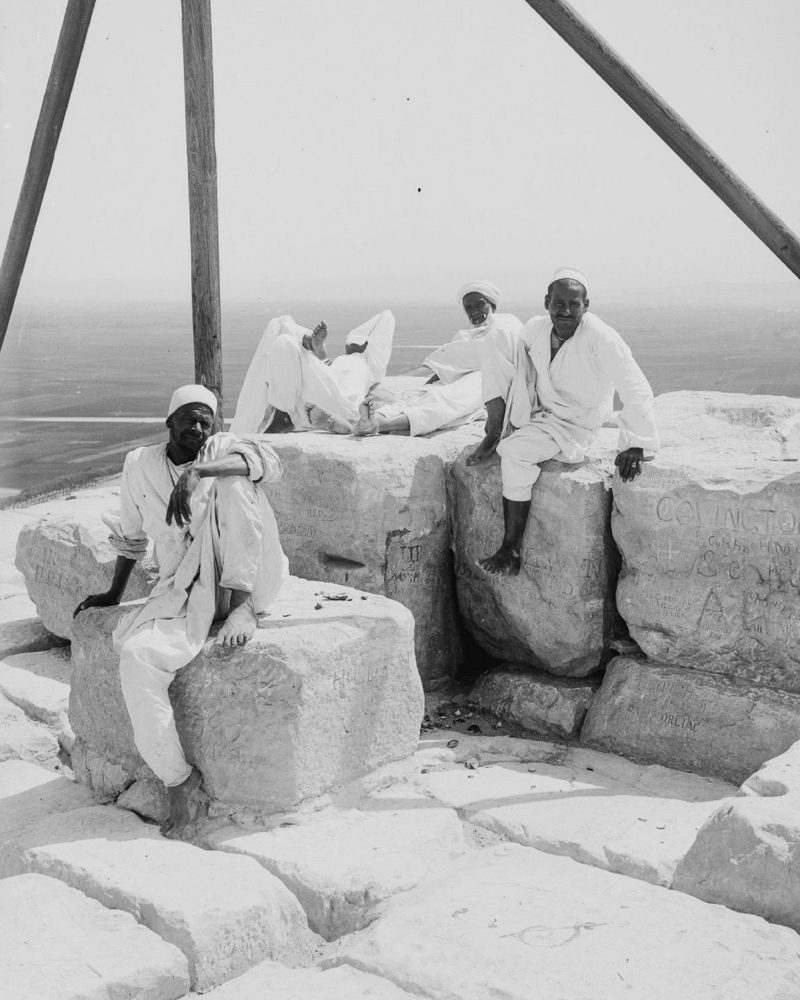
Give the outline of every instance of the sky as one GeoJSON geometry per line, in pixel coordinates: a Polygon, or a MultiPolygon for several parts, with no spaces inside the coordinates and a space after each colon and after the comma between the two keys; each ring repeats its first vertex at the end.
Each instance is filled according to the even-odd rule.
{"type": "MultiPolygon", "coordinates": [[[[579,265],[608,296],[638,295],[647,289],[681,291],[699,284],[796,283],[796,279],[522,0],[212,0],[222,297],[230,301],[283,300],[291,296],[322,300],[448,301],[463,282],[480,277],[495,281],[511,299],[529,298],[559,264],[579,265]]],[[[189,232],[179,0],[98,0],[21,288],[21,300],[179,301],[190,295],[189,232]]],[[[574,6],[796,233],[800,231],[800,105],[796,53],[800,16],[798,0],[574,0],[574,6]]],[[[6,239],[66,4],[63,0],[0,0],[0,234],[6,239]]]]}

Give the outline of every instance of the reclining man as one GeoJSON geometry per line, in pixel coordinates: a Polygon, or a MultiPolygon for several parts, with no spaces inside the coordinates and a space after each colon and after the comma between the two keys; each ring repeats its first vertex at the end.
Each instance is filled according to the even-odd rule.
{"type": "Polygon", "coordinates": [[[485,571],[499,575],[515,575],[520,571],[522,542],[531,504],[532,488],[539,476],[541,462],[555,458],[566,463],[581,463],[604,421],[611,416],[615,388],[621,400],[619,450],[615,463],[624,482],[633,479],[641,472],[644,452],[659,448],[652,389],[624,341],[615,330],[588,311],[587,279],[581,271],[566,267],[555,271],[543,302],[549,314],[532,318],[521,331],[515,354],[488,347],[483,361],[488,380],[503,390],[487,402],[486,436],[466,462],[476,465],[497,451],[500,456],[503,495],[504,537],[498,552],[478,562],[485,571]]]}
{"type": "Polygon", "coordinates": [[[359,436],[390,433],[415,436],[455,427],[481,417],[484,413],[483,401],[497,395],[497,387],[481,376],[483,353],[489,343],[504,353],[513,353],[517,335],[522,325],[515,315],[496,312],[500,296],[499,289],[490,282],[476,281],[463,286],[458,293],[458,301],[467,315],[472,328],[458,331],[449,343],[443,345],[427,357],[420,368],[407,374],[430,376],[422,387],[394,394],[387,385],[375,386],[359,408],[359,417],[352,432],[359,436]]]}
{"type": "Polygon", "coordinates": [[[166,420],[169,436],[167,443],[135,449],[127,455],[121,481],[119,518],[106,519],[112,530],[111,542],[118,555],[110,590],[85,598],[75,610],[75,616],[87,608],[119,604],[135,562],[143,558],[151,537],[159,570],[158,581],[146,603],[121,620],[114,634],[115,649],[120,653],[121,686],[139,753],[169,791],[170,818],[163,832],[189,832],[208,806],[199,771],[187,762],[178,736],[168,691],[175,674],[198,654],[206,641],[213,620],[224,619],[215,642],[223,647],[245,645],[257,627],[257,615],[274,600],[288,572],[274,516],[260,484],[280,478],[282,468],[275,452],[256,437],[238,438],[229,433],[212,433],[217,404],[213,393],[201,385],[186,385],[173,393],[166,420]]]}
{"type": "Polygon", "coordinates": [[[391,353],[395,322],[392,312],[385,310],[348,334],[343,355],[326,362],[327,325],[322,321],[312,332],[300,326],[288,315],[273,319],[268,325],[249,367],[239,397],[230,430],[235,434],[259,432],[284,433],[295,430],[318,429],[349,434],[358,416],[358,405],[365,397],[370,387],[384,378],[391,353]]]}

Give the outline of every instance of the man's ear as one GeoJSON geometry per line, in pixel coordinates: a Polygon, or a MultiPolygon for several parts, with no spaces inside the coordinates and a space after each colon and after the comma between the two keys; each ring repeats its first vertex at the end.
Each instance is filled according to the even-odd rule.
{"type": "Polygon", "coordinates": [[[545,296],[544,301],[544,305],[545,309],[549,309],[549,304],[551,297],[549,291],[545,296]]]}
{"type": "Polygon", "coordinates": [[[496,303],[494,303],[489,300],[486,300],[489,302],[490,308],[493,313],[496,312],[496,307],[497,309],[496,303]]]}
{"type": "Polygon", "coordinates": [[[585,300],[585,309],[588,310],[590,306],[590,301],[588,297],[586,297],[585,300]]]}

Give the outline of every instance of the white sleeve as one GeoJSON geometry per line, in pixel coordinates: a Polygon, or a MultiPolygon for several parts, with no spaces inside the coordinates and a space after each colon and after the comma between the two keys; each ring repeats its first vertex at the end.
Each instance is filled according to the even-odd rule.
{"type": "Polygon", "coordinates": [[[623,407],[617,418],[620,429],[618,449],[622,451],[635,447],[651,453],[657,450],[660,444],[655,418],[653,393],[648,381],[633,357],[629,347],[615,331],[607,330],[598,340],[597,360],[602,371],[612,382],[620,398],[623,407]]]}

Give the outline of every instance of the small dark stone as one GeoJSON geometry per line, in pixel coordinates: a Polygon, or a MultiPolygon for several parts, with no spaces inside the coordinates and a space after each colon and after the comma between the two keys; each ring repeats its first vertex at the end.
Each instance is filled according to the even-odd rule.
{"type": "Polygon", "coordinates": [[[468,727],[467,731],[471,733],[481,733],[480,726],[476,724],[473,724],[468,727]]]}

